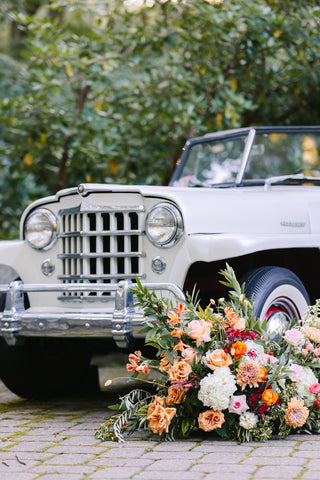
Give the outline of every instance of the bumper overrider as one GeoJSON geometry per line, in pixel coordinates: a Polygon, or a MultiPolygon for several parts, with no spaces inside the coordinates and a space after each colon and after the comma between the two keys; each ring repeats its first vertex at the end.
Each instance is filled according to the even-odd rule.
{"type": "MultiPolygon", "coordinates": [[[[88,283],[78,284],[71,283],[59,284],[25,284],[20,281],[14,281],[7,285],[0,285],[0,292],[6,296],[4,312],[0,312],[0,333],[9,345],[15,345],[21,338],[34,336],[45,337],[112,337],[119,348],[126,348],[138,334],[144,322],[143,311],[134,305],[134,298],[131,288],[135,285],[127,281],[122,281],[117,284],[88,283]],[[49,312],[30,312],[24,308],[24,293],[58,292],[69,293],[89,291],[96,292],[109,292],[115,295],[114,311],[100,312],[95,311],[49,312]]],[[[172,294],[179,299],[185,299],[183,291],[176,284],[162,283],[144,283],[143,286],[153,291],[164,291],[172,294]]]]}

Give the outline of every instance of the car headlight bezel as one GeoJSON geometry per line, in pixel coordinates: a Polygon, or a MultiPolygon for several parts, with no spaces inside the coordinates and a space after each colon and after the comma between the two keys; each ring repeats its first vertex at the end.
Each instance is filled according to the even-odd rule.
{"type": "Polygon", "coordinates": [[[41,251],[46,251],[53,247],[57,239],[58,229],[58,224],[56,215],[53,212],[46,208],[38,208],[29,214],[24,223],[24,238],[33,249],[41,251]],[[42,222],[47,224],[47,229],[43,228],[38,230],[35,227],[33,232],[28,232],[28,225],[30,225],[30,222],[34,221],[36,226],[41,224],[40,217],[38,223],[34,218],[43,216],[44,221],[42,222]]]}
{"type": "Polygon", "coordinates": [[[174,205],[168,202],[161,202],[154,205],[150,210],[147,215],[145,223],[145,228],[146,234],[150,242],[154,245],[161,248],[167,248],[171,247],[177,243],[181,237],[184,229],[182,216],[178,208],[174,205]],[[160,223],[161,217],[167,216],[167,225],[160,223]],[[172,224],[170,225],[168,220],[171,219],[172,224]],[[158,215],[158,223],[155,221],[158,215]]]}

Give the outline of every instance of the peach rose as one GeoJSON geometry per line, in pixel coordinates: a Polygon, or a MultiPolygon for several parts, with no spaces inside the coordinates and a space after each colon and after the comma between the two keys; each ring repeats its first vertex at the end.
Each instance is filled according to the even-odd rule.
{"type": "Polygon", "coordinates": [[[161,355],[162,358],[160,362],[159,370],[162,372],[167,372],[171,369],[172,365],[171,364],[168,360],[165,353],[161,355]]]}
{"type": "Polygon", "coordinates": [[[191,363],[195,357],[196,360],[196,364],[197,362],[198,364],[201,359],[201,354],[197,353],[192,347],[187,347],[189,348],[185,348],[182,352],[182,355],[185,361],[191,363]]]}
{"type": "Polygon", "coordinates": [[[215,370],[217,367],[228,366],[232,364],[232,360],[231,356],[221,349],[217,349],[212,352],[208,351],[206,352],[205,361],[206,366],[212,370],[215,370]]]}
{"type": "Polygon", "coordinates": [[[189,363],[188,363],[184,360],[175,359],[173,365],[169,371],[169,378],[171,382],[182,381],[186,381],[192,371],[192,369],[189,363]]]}
{"type": "Polygon", "coordinates": [[[153,412],[157,405],[159,405],[163,407],[165,407],[165,399],[162,397],[158,397],[160,396],[155,395],[154,400],[153,402],[149,404],[148,410],[147,414],[148,416],[153,412]]]}
{"type": "Polygon", "coordinates": [[[176,388],[171,386],[168,390],[168,395],[166,398],[166,403],[167,405],[178,404],[182,404],[185,400],[187,392],[183,387],[176,388]]]}
{"type": "Polygon", "coordinates": [[[225,422],[224,415],[221,411],[209,410],[206,411],[201,413],[200,412],[198,419],[199,428],[207,432],[209,432],[221,427],[224,422],[225,422]]]}
{"type": "Polygon", "coordinates": [[[156,400],[149,405],[147,419],[149,422],[149,427],[151,428],[152,432],[161,435],[164,431],[168,434],[168,429],[172,419],[176,413],[176,408],[169,408],[164,406],[164,398],[163,401],[163,406],[161,401],[156,401],[160,397],[156,397],[156,400]]]}
{"type": "Polygon", "coordinates": [[[188,327],[190,331],[190,337],[196,340],[196,344],[198,348],[199,347],[202,341],[207,342],[211,340],[210,334],[211,326],[210,324],[203,319],[199,320],[194,320],[190,322],[189,321],[188,327]]]}
{"type": "Polygon", "coordinates": [[[241,331],[245,329],[246,328],[246,324],[245,319],[237,316],[236,316],[228,321],[226,324],[229,327],[233,329],[241,331]]]}

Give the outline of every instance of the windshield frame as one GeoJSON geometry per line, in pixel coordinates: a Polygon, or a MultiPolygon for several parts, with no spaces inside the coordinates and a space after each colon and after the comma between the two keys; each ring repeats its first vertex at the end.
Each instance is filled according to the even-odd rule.
{"type": "MultiPolygon", "coordinates": [[[[230,183],[230,187],[234,186],[239,187],[243,185],[243,179],[252,147],[253,146],[256,134],[287,133],[291,134],[298,133],[320,133],[320,126],[283,126],[269,127],[253,126],[255,127],[242,128],[231,130],[221,131],[194,138],[187,141],[182,151],[182,153],[168,186],[173,186],[176,181],[179,180],[181,174],[184,168],[190,153],[190,151],[193,146],[198,144],[209,143],[216,140],[229,139],[235,138],[235,137],[247,135],[242,161],[234,183],[230,183]]],[[[261,183],[269,177],[265,179],[261,178],[261,183]]],[[[215,187],[214,183],[211,187],[215,187]]]]}

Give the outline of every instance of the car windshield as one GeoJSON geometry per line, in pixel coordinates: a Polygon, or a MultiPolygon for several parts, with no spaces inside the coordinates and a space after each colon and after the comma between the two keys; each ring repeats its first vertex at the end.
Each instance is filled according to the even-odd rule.
{"type": "Polygon", "coordinates": [[[320,133],[277,133],[261,134],[257,133],[250,153],[243,179],[245,180],[260,179],[264,179],[272,177],[292,175],[299,173],[312,177],[320,177],[320,133]]]}
{"type": "MultiPolygon", "coordinates": [[[[256,132],[247,160],[243,158],[248,135],[248,131],[244,134],[222,137],[212,140],[208,140],[204,137],[203,141],[192,144],[188,151],[187,157],[184,161],[175,180],[174,184],[182,186],[200,186],[204,187],[217,186],[230,186],[235,184],[242,162],[246,160],[246,167],[240,183],[256,185],[263,183],[267,179],[275,177],[288,177],[295,175],[294,181],[297,181],[306,177],[320,178],[320,132],[294,132],[266,133],[256,132]]],[[[280,178],[284,181],[288,181],[288,178],[280,178]]]]}

